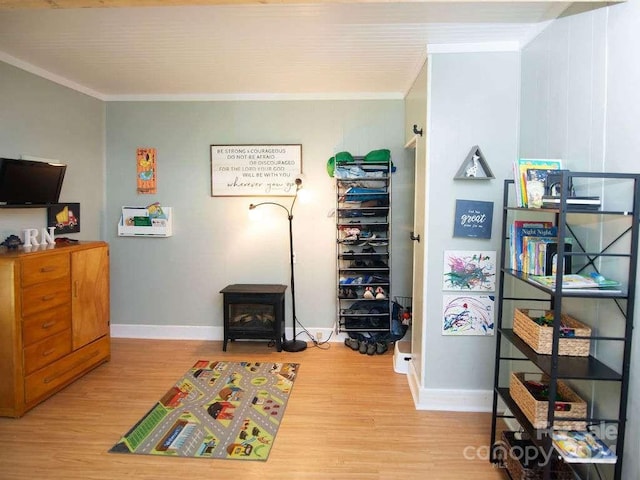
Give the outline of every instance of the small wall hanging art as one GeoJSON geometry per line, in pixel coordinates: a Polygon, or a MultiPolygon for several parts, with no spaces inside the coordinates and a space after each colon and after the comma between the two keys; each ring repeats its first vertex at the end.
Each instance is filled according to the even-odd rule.
{"type": "Polygon", "coordinates": [[[156,148],[138,148],[136,153],[137,175],[137,194],[153,194],[157,193],[156,171],[156,148]]]}
{"type": "Polygon", "coordinates": [[[54,227],[54,233],[57,235],[63,235],[69,233],[76,233],[80,232],[80,203],[58,203],[60,204],[49,205],[47,208],[47,227],[54,227]]]}
{"type": "Polygon", "coordinates": [[[443,320],[442,335],[462,335],[485,336],[493,335],[494,331],[494,309],[495,297],[487,295],[466,296],[460,295],[443,295],[443,320]]]}
{"type": "Polygon", "coordinates": [[[454,177],[455,180],[489,180],[495,178],[483,154],[478,145],[474,145],[463,162],[454,177]]]}
{"type": "Polygon", "coordinates": [[[493,292],[495,289],[496,265],[496,251],[444,251],[443,282],[443,290],[460,290],[484,292],[493,292]]]}
{"type": "Polygon", "coordinates": [[[493,202],[469,200],[463,200],[457,199],[456,206],[453,237],[467,237],[491,239],[493,209],[493,202]]]}

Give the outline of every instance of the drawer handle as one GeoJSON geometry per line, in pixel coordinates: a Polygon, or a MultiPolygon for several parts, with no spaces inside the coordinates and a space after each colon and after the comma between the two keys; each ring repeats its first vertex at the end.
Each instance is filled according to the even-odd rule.
{"type": "Polygon", "coordinates": [[[51,321],[42,324],[42,328],[45,329],[51,328],[53,326],[58,322],[54,321],[51,321]]]}
{"type": "Polygon", "coordinates": [[[41,355],[44,357],[48,356],[54,353],[55,353],[56,350],[54,349],[50,349],[46,351],[41,355]]]}
{"type": "Polygon", "coordinates": [[[41,273],[46,273],[55,271],[55,267],[51,266],[45,266],[47,267],[42,267],[40,270],[41,273]]]}
{"type": "Polygon", "coordinates": [[[55,297],[55,295],[46,295],[42,297],[41,296],[42,301],[49,301],[54,299],[55,297]]]}
{"type": "Polygon", "coordinates": [[[96,356],[101,352],[95,350],[93,353],[81,359],[70,366],[67,370],[63,372],[59,372],[59,373],[50,377],[45,377],[42,383],[48,384],[72,370],[88,361],[92,358],[96,356]]]}

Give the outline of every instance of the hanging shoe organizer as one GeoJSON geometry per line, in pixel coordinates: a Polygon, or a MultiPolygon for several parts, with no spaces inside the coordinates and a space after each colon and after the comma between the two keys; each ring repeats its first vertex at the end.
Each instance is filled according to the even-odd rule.
{"type": "MultiPolygon", "coordinates": [[[[391,237],[391,174],[393,167],[387,150],[373,152],[366,157],[341,157],[338,153],[333,170],[336,186],[337,303],[338,331],[367,333],[376,332],[389,332],[391,328],[391,315],[392,311],[390,298],[391,278],[391,255],[390,251],[391,237]]],[[[366,351],[361,353],[380,353],[366,351]]]]}

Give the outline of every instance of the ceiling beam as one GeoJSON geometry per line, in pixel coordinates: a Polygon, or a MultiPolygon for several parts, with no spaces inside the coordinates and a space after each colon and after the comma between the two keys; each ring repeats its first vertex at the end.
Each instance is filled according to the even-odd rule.
{"type": "MultiPolygon", "coordinates": [[[[273,4],[282,5],[286,4],[319,3],[394,3],[407,2],[407,0],[0,0],[0,10],[49,9],[94,8],[114,8],[121,7],[194,6],[217,5],[263,4],[273,4]]],[[[446,3],[463,2],[469,0],[408,0],[409,2],[422,3],[446,3]]],[[[598,3],[602,0],[583,0],[576,3],[598,3]]],[[[505,0],[476,0],[477,3],[498,2],[505,0]]],[[[558,0],[536,0],[556,4],[558,0]]],[[[526,2],[532,0],[511,0],[512,3],[526,2]]]]}

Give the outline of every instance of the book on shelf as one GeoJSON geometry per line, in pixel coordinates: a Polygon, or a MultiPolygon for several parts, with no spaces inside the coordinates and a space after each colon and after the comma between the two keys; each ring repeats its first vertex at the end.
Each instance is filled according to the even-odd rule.
{"type": "MultiPolygon", "coordinates": [[[[548,237],[526,236],[522,239],[523,247],[522,272],[527,274],[544,276],[551,275],[555,275],[556,271],[557,261],[558,242],[556,237],[548,237]]],[[[567,274],[571,272],[571,256],[565,256],[563,264],[564,266],[563,273],[567,274]]],[[[572,242],[571,238],[566,238],[564,244],[565,252],[572,252],[572,242]]]]}
{"type": "Polygon", "coordinates": [[[515,192],[516,196],[516,202],[518,207],[528,207],[526,184],[528,177],[528,170],[558,170],[562,169],[562,161],[559,159],[535,159],[521,158],[514,161],[513,168],[515,192]]]}
{"type": "Polygon", "coordinates": [[[579,431],[571,430],[567,431],[559,430],[552,431],[552,442],[554,447],[566,463],[616,463],[617,457],[615,453],[599,438],[591,432],[587,431],[579,431]]]}
{"type": "Polygon", "coordinates": [[[523,271],[523,238],[527,236],[534,237],[550,237],[555,238],[557,235],[557,227],[553,226],[552,222],[536,222],[520,220],[515,220],[511,226],[510,241],[511,253],[511,268],[518,271],[523,271]]]}
{"type": "MultiPolygon", "coordinates": [[[[599,275],[566,274],[562,276],[562,288],[567,290],[578,291],[576,290],[596,292],[600,291],[604,293],[620,292],[620,283],[614,280],[607,279],[599,275]]],[[[551,289],[555,289],[556,285],[556,275],[551,275],[541,276],[531,275],[529,278],[533,281],[551,289]]]]}

